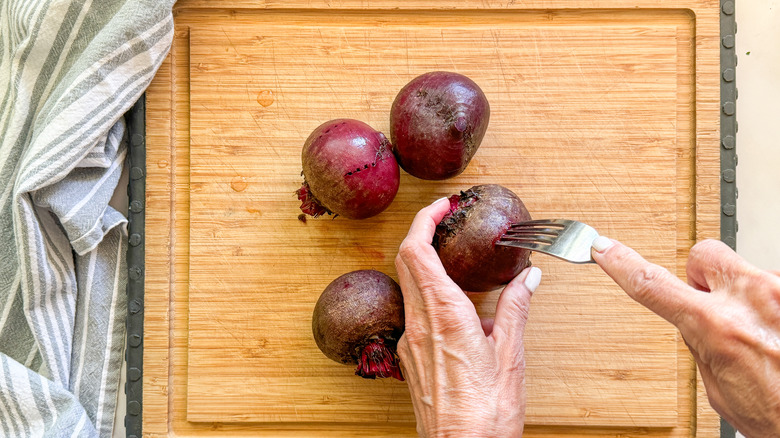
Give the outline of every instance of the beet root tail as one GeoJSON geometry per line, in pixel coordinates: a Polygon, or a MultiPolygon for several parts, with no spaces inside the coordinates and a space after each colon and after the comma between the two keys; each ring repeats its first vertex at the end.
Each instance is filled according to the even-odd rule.
{"type": "Polygon", "coordinates": [[[301,187],[295,192],[298,198],[302,203],[300,207],[302,212],[316,218],[325,214],[332,214],[326,207],[322,206],[312,193],[308,183],[304,182],[301,187]]]}
{"type": "Polygon", "coordinates": [[[371,379],[392,377],[404,382],[404,379],[399,364],[399,360],[395,350],[385,344],[384,339],[380,338],[371,341],[362,351],[355,374],[365,378],[371,379]]]}

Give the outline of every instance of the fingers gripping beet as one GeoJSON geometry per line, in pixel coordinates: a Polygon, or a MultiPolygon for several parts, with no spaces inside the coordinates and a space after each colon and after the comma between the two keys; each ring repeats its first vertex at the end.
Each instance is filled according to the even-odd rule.
{"type": "Polygon", "coordinates": [[[467,291],[478,292],[491,290],[510,281],[529,265],[530,251],[517,248],[495,245],[512,223],[530,220],[530,215],[519,197],[508,189],[499,185],[489,184],[475,186],[459,194],[450,197],[450,211],[437,226],[432,245],[437,251],[447,273],[458,286],[467,291]]]}
{"type": "Polygon", "coordinates": [[[352,219],[362,219],[377,215],[389,206],[397,193],[400,182],[400,171],[392,150],[390,143],[384,135],[362,122],[350,119],[336,119],[325,123],[316,128],[307,139],[302,149],[302,160],[304,183],[296,193],[302,203],[301,210],[305,213],[315,217],[325,214],[336,214],[352,219]]]}
{"type": "Polygon", "coordinates": [[[330,359],[345,364],[357,364],[356,374],[366,378],[376,378],[393,377],[399,380],[403,380],[396,351],[397,342],[404,330],[404,318],[403,299],[399,285],[391,278],[385,274],[374,270],[359,270],[342,275],[328,285],[318,300],[313,313],[312,324],[313,336],[320,350],[330,359]]]}

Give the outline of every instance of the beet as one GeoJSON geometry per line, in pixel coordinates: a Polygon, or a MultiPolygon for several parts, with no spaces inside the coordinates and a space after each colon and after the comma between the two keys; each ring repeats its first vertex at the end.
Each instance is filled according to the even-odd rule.
{"type": "Polygon", "coordinates": [[[381,272],[373,270],[358,270],[341,275],[327,286],[317,301],[313,314],[312,323],[313,336],[319,348],[328,358],[343,364],[357,364],[356,374],[364,378],[393,377],[399,380],[403,380],[398,361],[396,346],[404,328],[404,318],[403,297],[399,286],[392,278],[381,272]]]}
{"type": "Polygon", "coordinates": [[[301,211],[315,217],[325,214],[336,214],[352,219],[362,219],[377,215],[389,206],[397,193],[400,182],[400,171],[392,150],[392,146],[385,136],[361,121],[349,119],[336,119],[324,123],[315,129],[306,140],[302,152],[302,162],[304,182],[301,188],[295,192],[302,202],[301,211]]]}
{"type": "Polygon", "coordinates": [[[391,110],[391,138],[399,165],[412,176],[428,180],[440,180],[450,178],[462,173],[476,152],[487,129],[490,113],[490,108],[486,97],[477,84],[466,76],[454,72],[434,71],[417,77],[403,87],[394,100],[391,110]]]}
{"type": "Polygon", "coordinates": [[[512,223],[530,220],[530,215],[520,198],[510,190],[500,185],[490,184],[475,186],[459,194],[450,197],[450,210],[436,227],[433,244],[447,273],[458,286],[467,291],[478,292],[491,290],[510,281],[531,263],[529,261],[530,251],[496,244],[512,223]]]}

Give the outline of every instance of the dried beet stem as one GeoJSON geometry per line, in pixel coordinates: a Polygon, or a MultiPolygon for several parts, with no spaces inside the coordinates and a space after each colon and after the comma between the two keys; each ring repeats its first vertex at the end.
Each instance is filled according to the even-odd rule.
{"type": "Polygon", "coordinates": [[[315,218],[325,214],[332,214],[332,212],[325,207],[321,205],[317,198],[313,195],[307,182],[304,181],[301,187],[295,192],[298,198],[302,203],[300,207],[303,213],[313,216],[315,218]]]}
{"type": "Polygon", "coordinates": [[[385,344],[384,338],[378,338],[372,340],[362,349],[355,374],[364,378],[374,379],[378,377],[383,378],[392,377],[404,382],[404,380],[400,369],[398,357],[394,349],[385,344]]]}

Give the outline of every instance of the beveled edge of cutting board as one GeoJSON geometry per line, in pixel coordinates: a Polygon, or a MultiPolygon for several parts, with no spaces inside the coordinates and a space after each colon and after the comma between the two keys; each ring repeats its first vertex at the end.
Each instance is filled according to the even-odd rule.
{"type": "MultiPolygon", "coordinates": [[[[145,254],[144,233],[145,214],[144,207],[146,174],[145,169],[146,154],[145,145],[145,93],[126,115],[131,146],[128,156],[128,162],[137,177],[131,176],[128,186],[128,192],[130,205],[128,231],[130,238],[127,255],[128,281],[127,289],[128,299],[128,310],[127,327],[128,347],[125,355],[129,377],[125,387],[127,411],[124,422],[127,437],[140,436],[142,423],[143,313],[144,282],[143,278],[145,254]]],[[[721,108],[720,121],[720,138],[721,142],[720,161],[721,179],[720,190],[721,217],[720,239],[736,250],[736,233],[738,229],[736,218],[736,133],[737,129],[736,112],[737,93],[735,71],[737,60],[734,41],[736,29],[734,0],[720,0],[720,70],[721,74],[720,97],[721,108]]],[[[726,438],[735,438],[735,431],[725,420],[721,419],[720,436],[726,438]]],[[[706,403],[706,398],[699,393],[700,402],[706,403]]]]}

